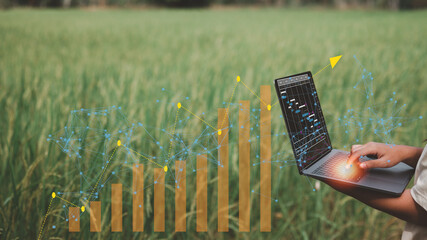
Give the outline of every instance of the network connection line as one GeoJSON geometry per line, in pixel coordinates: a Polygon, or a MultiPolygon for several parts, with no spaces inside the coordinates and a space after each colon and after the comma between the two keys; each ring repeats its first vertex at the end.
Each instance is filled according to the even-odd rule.
{"type": "Polygon", "coordinates": [[[259,99],[261,103],[265,105],[268,109],[269,110],[271,110],[271,105],[269,105],[262,100],[257,94],[242,81],[240,81],[251,93],[259,99]]]}
{"type": "Polygon", "coordinates": [[[219,134],[220,136],[222,131],[221,130],[214,127],[210,124],[195,114],[191,111],[186,108],[187,107],[182,106],[181,107],[192,115],[194,116],[207,125],[213,129],[217,132],[218,132],[218,136],[219,134]]]}
{"type": "Polygon", "coordinates": [[[320,73],[321,72],[328,67],[329,67],[330,65],[332,70],[341,58],[343,56],[341,55],[337,56],[336,56],[329,59],[330,61],[330,63],[326,66],[314,74],[313,77],[320,73]]]}
{"type": "Polygon", "coordinates": [[[165,172],[167,172],[168,168],[167,166],[163,166],[147,157],[134,150],[127,147],[125,148],[127,149],[142,157],[147,160],[151,162],[164,169],[165,172]]]}
{"type": "MultiPolygon", "coordinates": [[[[65,199],[59,196],[54,192],[52,192],[51,195],[51,199],[49,203],[47,211],[44,217],[44,218],[39,234],[37,239],[40,240],[42,235],[48,214],[49,214],[52,203],[55,198],[59,199],[75,207],[79,207],[76,204],[72,203],[65,199]]],[[[81,212],[85,212],[85,206],[81,206],[80,208],[81,212]]]]}
{"type": "MultiPolygon", "coordinates": [[[[181,108],[181,104],[180,101],[177,105],[177,109],[174,123],[172,134],[171,133],[172,138],[173,138],[173,137],[175,133],[177,120],[178,120],[179,111],[181,108]]],[[[169,159],[170,155],[171,151],[174,141],[173,142],[171,138],[171,140],[169,146],[168,157],[169,159]]]]}
{"type": "Polygon", "coordinates": [[[89,202],[91,198],[100,181],[109,165],[117,149],[117,148],[121,146],[121,142],[120,139],[117,143],[117,145],[114,149],[113,152],[110,157],[107,163],[106,168],[105,166],[97,181],[95,185],[92,189],[91,193],[88,198],[88,200],[89,202]]]}
{"type": "Polygon", "coordinates": [[[234,87],[230,98],[227,104],[226,113],[225,112],[224,117],[220,126],[220,128],[221,130],[224,125],[224,123],[227,118],[229,112],[229,108],[234,95],[234,94],[239,82],[240,82],[240,76],[237,76],[236,79],[236,83],[234,87]]]}
{"type": "Polygon", "coordinates": [[[48,208],[43,221],[38,237],[38,240],[40,240],[46,221],[48,215],[51,207],[52,202],[55,197],[55,193],[52,193],[52,197],[49,203],[48,208]]]}

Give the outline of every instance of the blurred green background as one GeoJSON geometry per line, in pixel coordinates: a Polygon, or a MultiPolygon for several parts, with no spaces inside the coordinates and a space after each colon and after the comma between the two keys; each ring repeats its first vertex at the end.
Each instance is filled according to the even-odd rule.
{"type": "MultiPolygon", "coordinates": [[[[314,73],[328,64],[328,58],[342,54],[342,59],[333,70],[327,69],[316,76],[316,85],[332,138],[334,147],[347,149],[358,139],[362,142],[383,140],[371,133],[353,133],[349,136],[344,133],[346,129],[337,124],[337,118],[346,114],[347,109],[364,109],[365,93],[352,87],[360,80],[361,70],[353,58],[354,53],[374,78],[374,94],[379,105],[392,97],[407,105],[399,116],[417,119],[422,114],[425,119],[405,122],[391,134],[394,143],[421,146],[423,139],[427,138],[425,104],[427,88],[427,11],[398,12],[349,10],[345,11],[311,8],[278,9],[270,8],[217,8],[185,10],[155,9],[146,10],[126,9],[107,10],[91,9],[61,10],[40,10],[18,9],[0,12],[0,160],[0,239],[35,239],[38,233],[48,206],[51,192],[75,189],[73,181],[78,174],[73,167],[73,160],[54,145],[46,142],[46,136],[65,126],[71,110],[76,109],[120,105],[129,119],[151,125],[172,125],[175,110],[173,105],[154,105],[155,99],[172,102],[181,100],[179,96],[190,96],[188,104],[195,113],[207,112],[206,121],[216,123],[216,109],[231,96],[237,74],[251,88],[258,91],[260,85],[272,85],[272,79],[308,70],[314,73]],[[167,96],[159,95],[163,86],[172,93],[167,96]]],[[[81,233],[70,234],[59,203],[53,204],[42,238],[63,239],[129,239],[133,237],[159,238],[326,239],[399,239],[405,223],[370,208],[321,184],[319,190],[313,193],[305,178],[298,175],[295,166],[281,169],[273,164],[272,192],[277,194],[278,203],[272,203],[272,233],[259,233],[259,196],[252,194],[251,233],[238,233],[238,190],[230,187],[230,233],[217,233],[216,200],[216,169],[209,170],[209,232],[199,234],[195,232],[195,214],[189,216],[187,233],[174,234],[174,215],[166,213],[166,233],[152,233],[152,212],[147,207],[144,233],[134,234],[131,230],[131,194],[129,189],[124,189],[124,232],[111,234],[109,226],[108,191],[103,194],[103,231],[99,234],[90,233],[88,216],[81,217],[81,233]]],[[[230,186],[238,185],[237,132],[232,132],[230,152],[230,186]]],[[[292,159],[292,152],[286,135],[273,139],[273,153],[287,151],[286,158],[292,159]]],[[[274,133],[286,131],[280,109],[276,107],[272,109],[274,133]]],[[[233,101],[250,100],[253,107],[260,103],[246,88],[237,89],[233,101]]],[[[194,197],[195,179],[190,175],[187,179],[188,212],[194,210],[194,197]]],[[[173,184],[166,187],[166,205],[168,213],[174,213],[173,184]]],[[[259,169],[255,166],[252,170],[251,189],[258,189],[259,169]]],[[[392,110],[391,105],[380,105],[378,113],[387,117],[392,110]]],[[[137,151],[157,153],[148,146],[135,141],[137,151]]],[[[205,126],[193,117],[190,124],[196,130],[205,126]]],[[[152,175],[147,174],[145,182],[152,182],[152,175]]],[[[147,195],[146,202],[152,203],[152,195],[147,195]]],[[[257,154],[258,148],[254,147],[252,157],[257,154]]],[[[166,142],[168,137],[159,135],[166,142]]]]}

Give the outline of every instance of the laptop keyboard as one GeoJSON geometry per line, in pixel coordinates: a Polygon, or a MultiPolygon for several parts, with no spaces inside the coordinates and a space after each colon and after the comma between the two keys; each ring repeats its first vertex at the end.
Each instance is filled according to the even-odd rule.
{"type": "Polygon", "coordinates": [[[326,177],[331,177],[351,181],[358,182],[363,175],[363,171],[359,167],[355,166],[351,166],[350,168],[346,168],[347,163],[346,162],[348,158],[348,154],[340,152],[337,152],[331,157],[316,169],[313,172],[313,174],[326,177]]]}

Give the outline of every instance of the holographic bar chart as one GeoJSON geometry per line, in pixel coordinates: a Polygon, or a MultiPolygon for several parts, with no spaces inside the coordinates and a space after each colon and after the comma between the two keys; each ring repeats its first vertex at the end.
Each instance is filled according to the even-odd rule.
{"type": "MultiPolygon", "coordinates": [[[[240,232],[250,232],[251,208],[251,177],[250,173],[251,163],[251,142],[250,137],[251,133],[250,122],[251,124],[250,101],[239,101],[238,113],[234,112],[229,112],[229,108],[218,108],[217,125],[217,131],[216,135],[218,147],[217,174],[217,189],[218,193],[217,204],[217,210],[218,232],[229,232],[229,220],[235,216],[230,216],[230,210],[229,193],[230,189],[229,176],[230,172],[229,165],[230,114],[238,117],[238,172],[239,178],[238,191],[239,197],[238,208],[238,227],[240,232]]],[[[175,160],[173,178],[174,177],[175,229],[165,229],[165,194],[166,178],[169,174],[167,167],[155,168],[148,168],[153,175],[153,182],[152,189],[154,201],[153,212],[153,232],[163,232],[171,230],[178,232],[186,232],[188,216],[187,205],[187,170],[188,165],[185,160],[175,160]]],[[[271,114],[271,86],[260,86],[260,115],[259,119],[260,151],[260,231],[265,232],[271,231],[271,114]]],[[[192,196],[196,201],[196,232],[208,232],[208,201],[215,201],[209,199],[208,184],[210,180],[208,172],[210,160],[206,154],[198,154],[196,158],[196,168],[195,175],[188,175],[196,181],[196,188],[192,196]]],[[[144,183],[144,178],[151,175],[143,172],[147,170],[142,163],[133,163],[132,168],[132,217],[132,232],[144,232],[144,194],[147,188],[144,183]]],[[[123,232],[123,226],[123,209],[123,186],[120,182],[111,185],[111,232],[123,232]]],[[[90,201],[89,211],[90,227],[90,232],[102,232],[102,217],[101,201],[90,201]]],[[[81,212],[79,207],[69,207],[69,232],[80,232],[80,218],[81,212]]],[[[121,147],[121,142],[119,141],[116,148],[121,147]]]]}

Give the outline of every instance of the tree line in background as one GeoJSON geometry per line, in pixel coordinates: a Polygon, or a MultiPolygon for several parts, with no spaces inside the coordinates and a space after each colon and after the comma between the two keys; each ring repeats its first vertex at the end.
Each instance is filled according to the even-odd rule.
{"type": "Polygon", "coordinates": [[[207,7],[214,4],[217,5],[238,5],[243,6],[247,5],[270,6],[275,6],[279,7],[284,6],[304,6],[317,5],[342,8],[363,7],[393,9],[414,9],[427,7],[427,0],[0,0],[0,8],[6,8],[23,6],[30,7],[54,7],[61,8],[99,6],[97,7],[115,6],[128,6],[149,5],[182,8],[207,7]]]}

